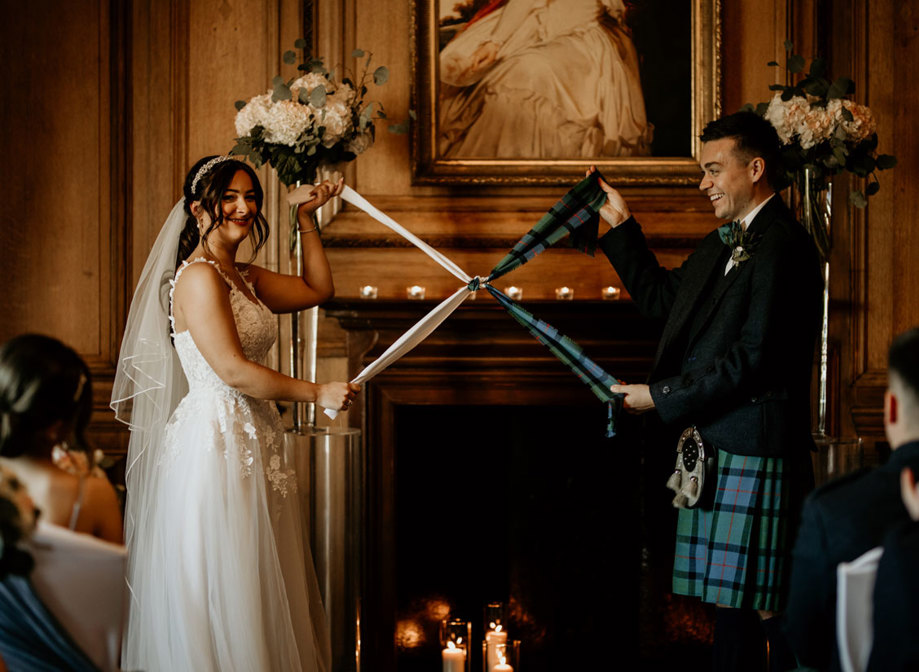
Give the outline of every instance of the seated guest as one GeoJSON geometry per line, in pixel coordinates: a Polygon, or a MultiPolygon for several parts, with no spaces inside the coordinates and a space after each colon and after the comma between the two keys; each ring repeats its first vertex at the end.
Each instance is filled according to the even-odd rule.
{"type": "Polygon", "coordinates": [[[867,668],[868,672],[919,670],[919,640],[916,636],[919,630],[919,572],[919,494],[912,469],[904,468],[901,474],[901,495],[912,520],[894,527],[885,538],[882,555],[878,566],[874,591],[873,625],[874,639],[867,668]]]}
{"type": "Polygon", "coordinates": [[[0,660],[0,670],[37,672],[65,670],[93,672],[98,669],[73,642],[37,595],[29,577],[34,565],[31,555],[21,547],[35,529],[36,512],[25,487],[10,470],[0,467],[0,660]]]}
{"type": "Polygon", "coordinates": [[[893,452],[887,464],[873,470],[862,470],[842,477],[814,491],[805,502],[800,530],[794,549],[789,605],[785,615],[787,634],[800,663],[805,666],[823,670],[840,670],[836,634],[837,566],[842,562],[849,562],[882,543],[889,531],[910,520],[901,498],[900,485],[901,471],[907,467],[915,471],[919,470],[919,329],[913,329],[898,337],[890,348],[888,389],[885,394],[884,415],[885,432],[893,452]]]}
{"type": "Polygon", "coordinates": [[[107,479],[89,474],[71,474],[57,467],[51,458],[54,446],[89,452],[84,433],[92,411],[92,390],[89,370],[78,354],[55,338],[27,333],[12,339],[0,347],[0,463],[12,469],[24,483],[42,514],[42,520],[117,543],[122,542],[122,519],[115,491],[107,479]]]}

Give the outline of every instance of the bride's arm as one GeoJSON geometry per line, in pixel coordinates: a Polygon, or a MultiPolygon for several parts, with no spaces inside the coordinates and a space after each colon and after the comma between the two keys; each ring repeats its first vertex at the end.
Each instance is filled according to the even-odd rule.
{"type": "Polygon", "coordinates": [[[292,378],[247,359],[239,339],[230,303],[228,287],[216,270],[209,265],[200,263],[187,266],[176,283],[174,298],[174,312],[189,331],[199,351],[220,379],[230,386],[251,397],[264,399],[314,402],[326,408],[343,409],[359,390],[359,386],[341,382],[317,384],[292,378]]]}
{"type": "Polygon", "coordinates": [[[312,199],[301,204],[298,209],[298,226],[300,230],[303,271],[300,277],[278,273],[256,266],[249,266],[248,271],[249,280],[253,283],[258,298],[274,313],[287,313],[312,307],[330,299],[335,294],[331,270],[320,240],[319,233],[313,218],[313,213],[331,198],[341,193],[344,184],[342,179],[335,183],[325,181],[316,187],[304,186],[296,192],[305,191],[312,194],[312,199]]]}

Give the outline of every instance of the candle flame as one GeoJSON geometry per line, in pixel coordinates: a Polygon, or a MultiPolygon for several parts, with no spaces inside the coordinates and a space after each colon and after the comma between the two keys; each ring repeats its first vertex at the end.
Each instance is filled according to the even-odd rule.
{"type": "Polygon", "coordinates": [[[501,624],[497,624],[494,628],[495,632],[501,632],[503,628],[501,624]]]}
{"type": "Polygon", "coordinates": [[[505,665],[507,660],[505,655],[499,654],[498,655],[500,664],[505,665]]]}
{"type": "Polygon", "coordinates": [[[448,641],[447,644],[447,648],[450,649],[455,649],[457,648],[453,641],[448,641]]]}

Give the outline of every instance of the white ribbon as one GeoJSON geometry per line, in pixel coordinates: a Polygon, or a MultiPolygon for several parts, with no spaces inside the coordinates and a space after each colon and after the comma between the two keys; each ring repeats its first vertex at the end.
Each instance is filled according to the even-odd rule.
{"type": "MultiPolygon", "coordinates": [[[[389,348],[373,362],[363,369],[351,382],[359,384],[369,380],[395,362],[429,336],[472,292],[465,285],[438,305],[394,342],[389,348]]],[[[341,195],[342,199],[356,206],[378,221],[415,245],[450,273],[468,285],[474,279],[451,260],[420,239],[370,203],[350,187],[345,186],[341,195]]],[[[339,412],[332,409],[325,409],[324,413],[333,420],[339,412]]],[[[484,279],[479,278],[480,285],[484,285],[484,279]]]]}

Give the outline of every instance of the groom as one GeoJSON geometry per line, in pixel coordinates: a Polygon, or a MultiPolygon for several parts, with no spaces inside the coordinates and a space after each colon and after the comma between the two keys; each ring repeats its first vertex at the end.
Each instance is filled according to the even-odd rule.
{"type": "MultiPolygon", "coordinates": [[[[677,433],[693,425],[717,454],[716,478],[704,486],[713,490],[713,504],[678,511],[672,591],[717,605],[713,656],[716,670],[760,670],[766,658],[765,638],[769,643],[771,669],[795,668],[776,617],[784,607],[789,561],[801,499],[811,485],[810,377],[821,312],[822,282],[815,245],[775,192],[780,178],[779,140],[771,124],[752,112],[739,112],[707,124],[702,134],[700,190],[710,199],[716,217],[729,223],[708,235],[678,269],[661,268],[621,194],[601,181],[608,198],[600,213],[611,229],[599,243],[644,316],[666,320],[648,383],[613,386],[613,391],[624,393],[624,408],[633,413],[650,413],[650,421],[677,433]]],[[[671,466],[676,457],[675,444],[650,446],[653,451],[663,451],[671,466]]],[[[660,473],[661,487],[668,476],[660,473]]],[[[668,497],[662,486],[659,497],[668,497]]]]}

